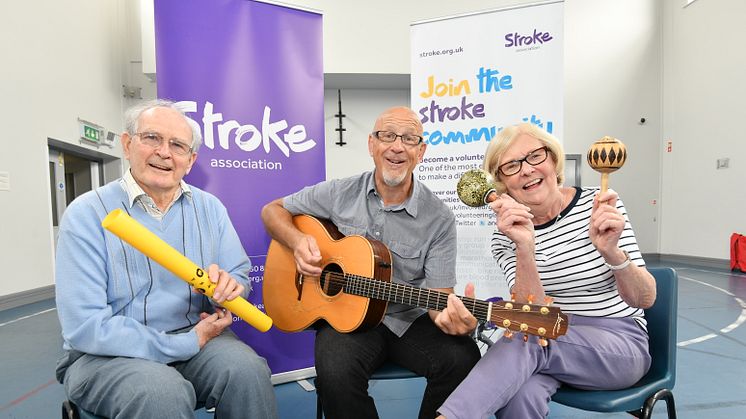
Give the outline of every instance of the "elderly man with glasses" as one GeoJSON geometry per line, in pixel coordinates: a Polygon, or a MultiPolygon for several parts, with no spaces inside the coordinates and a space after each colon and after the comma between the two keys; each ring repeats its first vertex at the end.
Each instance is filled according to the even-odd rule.
{"type": "MultiPolygon", "coordinates": [[[[345,235],[360,235],[383,242],[391,253],[392,282],[452,294],[455,283],[456,237],[455,217],[449,208],[412,174],[428,146],[422,141],[423,126],[410,108],[396,107],[387,110],[379,116],[368,139],[368,149],[375,165],[375,170],[343,179],[328,180],[267,204],[262,211],[262,218],[271,236],[292,251],[299,274],[305,277],[320,277],[322,270],[319,246],[315,238],[293,226],[293,215],[304,214],[330,220],[345,235]]],[[[377,368],[388,360],[427,378],[427,385],[419,413],[420,418],[434,418],[438,407],[466,375],[479,358],[479,350],[470,335],[478,322],[455,295],[449,295],[443,312],[390,302],[382,322],[371,329],[340,333],[324,320],[316,323],[315,366],[318,375],[317,386],[326,418],[374,418],[378,415],[373,401],[367,393],[368,379],[377,368]]],[[[472,286],[466,294],[474,295],[472,286]]]]}
{"type": "Polygon", "coordinates": [[[183,181],[196,159],[201,139],[199,126],[169,101],[153,101],[131,108],[126,115],[126,131],[121,136],[124,155],[131,165],[123,177],[74,200],[65,212],[61,224],[56,259],[56,298],[65,351],[58,364],[57,375],[71,401],[87,411],[104,417],[149,418],[193,418],[196,407],[215,408],[216,416],[230,418],[256,417],[269,419],[278,415],[267,362],[231,333],[232,314],[219,306],[222,302],[247,295],[250,290],[248,275],[251,265],[225,209],[217,198],[183,181]],[[101,227],[101,221],[109,212],[121,208],[165,241],[207,270],[210,280],[217,284],[212,302],[141,253],[101,227]]]}

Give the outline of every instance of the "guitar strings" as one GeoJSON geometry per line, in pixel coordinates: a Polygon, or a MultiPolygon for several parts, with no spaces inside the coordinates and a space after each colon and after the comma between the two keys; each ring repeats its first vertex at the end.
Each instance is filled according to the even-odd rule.
{"type": "MultiPolygon", "coordinates": [[[[432,309],[441,310],[447,305],[448,294],[443,292],[425,289],[406,285],[372,279],[367,277],[324,270],[318,282],[323,278],[333,285],[337,285],[349,293],[364,296],[369,295],[373,298],[387,300],[387,298],[379,298],[388,296],[393,302],[397,302],[397,296],[399,302],[406,304],[407,292],[409,292],[409,305],[417,305],[422,303],[422,292],[426,294],[427,298],[425,306],[432,309]],[[420,296],[414,297],[416,291],[420,296]],[[435,296],[432,302],[430,296],[435,296]],[[414,304],[413,299],[419,303],[414,304]]],[[[501,321],[508,320],[512,323],[507,329],[519,332],[535,331],[537,335],[539,327],[512,320],[508,316],[500,315],[500,313],[525,313],[521,309],[515,308],[509,309],[493,303],[492,319],[487,318],[490,303],[465,296],[457,296],[464,302],[465,306],[472,306],[472,314],[484,321],[490,321],[501,327],[506,328],[501,321]],[[525,324],[529,327],[526,331],[520,330],[520,324],[525,324]]],[[[559,329],[559,323],[563,321],[558,315],[552,330],[554,335],[559,329]]]]}
{"type": "MultiPolygon", "coordinates": [[[[400,302],[406,304],[407,300],[410,305],[416,305],[413,301],[421,302],[426,299],[422,296],[423,292],[427,298],[426,307],[441,310],[447,305],[447,299],[449,294],[443,292],[414,287],[406,285],[376,280],[352,274],[346,274],[330,271],[324,271],[321,278],[330,279],[331,283],[345,289],[354,294],[356,291],[383,297],[387,296],[391,298],[393,302],[400,302]],[[417,296],[413,295],[416,293],[420,294],[417,296]]],[[[474,315],[481,315],[486,320],[489,303],[466,297],[460,297],[467,307],[472,306],[474,315]]]]}

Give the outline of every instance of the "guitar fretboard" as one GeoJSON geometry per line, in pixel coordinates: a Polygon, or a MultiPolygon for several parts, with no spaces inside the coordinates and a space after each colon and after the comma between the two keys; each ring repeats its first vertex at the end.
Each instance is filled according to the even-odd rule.
{"type": "MultiPolygon", "coordinates": [[[[327,277],[331,277],[333,281],[343,281],[344,292],[365,297],[440,311],[444,310],[447,305],[448,294],[443,292],[394,283],[376,280],[370,278],[349,274],[344,274],[333,272],[325,272],[327,277]]],[[[469,297],[457,296],[463,302],[465,306],[479,321],[488,321],[489,303],[469,297]]]]}

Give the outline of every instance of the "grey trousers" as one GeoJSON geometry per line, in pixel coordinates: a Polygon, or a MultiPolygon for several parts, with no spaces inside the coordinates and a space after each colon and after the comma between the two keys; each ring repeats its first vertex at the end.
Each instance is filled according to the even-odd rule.
{"type": "Polygon", "coordinates": [[[113,418],[194,418],[194,410],[200,406],[215,407],[216,418],[277,418],[277,407],[269,369],[265,360],[237,338],[231,331],[227,330],[219,336],[211,340],[190,360],[167,365],[152,361],[133,358],[96,356],[85,353],[68,367],[64,374],[64,387],[69,399],[82,408],[97,415],[113,418]]]}
{"type": "Polygon", "coordinates": [[[449,419],[470,419],[485,418],[494,415],[500,418],[543,418],[548,415],[550,398],[562,383],[583,389],[604,390],[626,388],[637,382],[649,369],[651,360],[648,350],[648,335],[632,318],[597,318],[569,315],[569,326],[567,334],[549,343],[548,347],[541,347],[533,336],[525,344],[520,336],[509,340],[503,337],[491,347],[438,411],[449,419]]]}

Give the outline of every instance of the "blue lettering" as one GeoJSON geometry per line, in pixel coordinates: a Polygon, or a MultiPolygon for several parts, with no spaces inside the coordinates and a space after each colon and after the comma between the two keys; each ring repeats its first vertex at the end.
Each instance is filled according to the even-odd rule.
{"type": "Polygon", "coordinates": [[[439,130],[423,133],[423,135],[426,139],[427,144],[433,146],[453,144],[466,144],[481,141],[489,142],[495,135],[498,130],[498,127],[492,126],[488,127],[473,128],[466,132],[460,131],[451,131],[444,133],[439,130]]]}
{"type": "Polygon", "coordinates": [[[503,90],[508,90],[513,88],[512,83],[512,75],[504,75],[498,77],[499,71],[487,68],[480,67],[478,74],[476,76],[479,83],[479,93],[485,93],[493,91],[497,92],[503,90]]]}
{"type": "Polygon", "coordinates": [[[546,130],[550,135],[553,131],[553,122],[551,121],[547,121],[546,123],[546,127],[544,126],[545,124],[540,120],[542,119],[537,118],[535,114],[533,114],[529,117],[523,117],[522,120],[524,122],[528,122],[546,130]]]}

